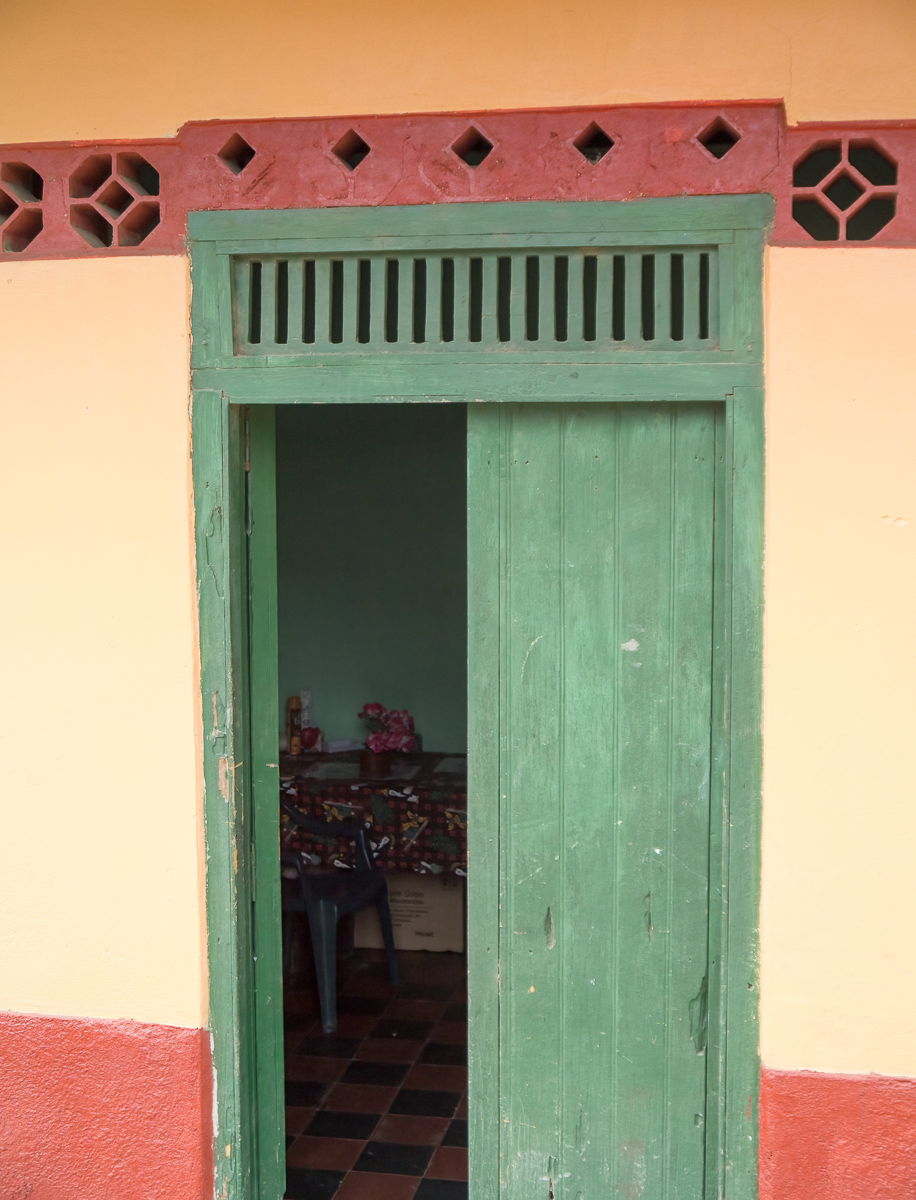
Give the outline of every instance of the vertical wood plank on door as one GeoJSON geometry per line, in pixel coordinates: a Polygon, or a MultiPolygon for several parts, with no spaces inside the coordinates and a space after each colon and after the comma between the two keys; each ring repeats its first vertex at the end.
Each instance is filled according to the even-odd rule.
{"type": "Polygon", "coordinates": [[[561,736],[562,706],[562,639],[557,617],[562,605],[560,423],[555,405],[533,406],[530,412],[513,405],[506,410],[507,434],[505,501],[504,579],[502,717],[508,735],[501,767],[501,838],[502,860],[500,902],[504,918],[500,971],[505,971],[501,1017],[502,1169],[510,1197],[548,1194],[547,1177],[560,1158],[560,1113],[562,1038],[562,982],[550,927],[559,914],[561,848],[563,844],[561,736]]]}
{"type": "Polygon", "coordinates": [[[615,689],[620,660],[616,588],[616,537],[618,412],[604,407],[575,406],[565,413],[564,560],[566,565],[565,648],[565,875],[558,933],[562,977],[565,981],[565,1030],[576,1032],[572,1068],[565,1072],[562,1101],[567,1158],[563,1165],[585,1196],[612,1196],[615,1173],[610,1147],[616,1145],[614,1029],[614,928],[617,905],[613,855],[617,832],[615,689]]]}
{"type": "Polygon", "coordinates": [[[497,1200],[500,1186],[497,1169],[501,1125],[499,1117],[499,962],[500,928],[499,888],[500,703],[499,699],[500,617],[501,478],[503,466],[502,421],[499,405],[468,405],[468,850],[469,1188],[476,1200],[497,1200]]]}
{"type": "Polygon", "coordinates": [[[668,1034],[667,1076],[670,1081],[666,1141],[670,1158],[670,1195],[680,1200],[696,1196],[696,1179],[703,1173],[707,1089],[708,999],[711,972],[709,947],[712,715],[714,667],[713,622],[714,610],[717,411],[713,406],[685,405],[672,409],[672,534],[671,557],[669,697],[667,873],[669,878],[668,1010],[665,1017],[668,1034]]]}
{"type": "Polygon", "coordinates": [[[646,1179],[658,1190],[665,1121],[665,984],[663,979],[667,939],[667,864],[654,853],[667,851],[666,827],[668,711],[665,702],[670,649],[668,623],[670,543],[669,506],[657,498],[669,496],[670,448],[663,434],[668,423],[661,412],[621,426],[618,529],[619,665],[615,702],[618,761],[616,784],[618,803],[614,871],[620,902],[614,936],[617,1021],[614,1028],[616,1072],[615,1107],[617,1120],[615,1184],[627,1192],[646,1179]],[[631,1107],[621,1110],[620,1095],[632,1097],[631,1107]]]}
{"type": "Polygon", "coordinates": [[[214,1175],[217,1189],[227,1195],[246,1195],[255,1177],[257,1146],[253,1098],[256,1090],[252,960],[243,948],[251,944],[252,934],[247,711],[248,660],[247,623],[241,619],[247,587],[241,413],[218,393],[197,390],[192,403],[192,463],[195,498],[195,536],[200,634],[201,692],[203,720],[203,757],[204,818],[207,841],[207,906],[208,968],[211,976],[227,980],[227,986],[211,999],[212,1052],[215,1088],[214,1111],[214,1175]],[[226,891],[214,885],[215,879],[229,881],[226,891]]]}
{"type": "MultiPolygon", "coordinates": [[[[728,651],[729,680],[727,738],[729,780],[728,875],[731,882],[725,902],[728,930],[755,930],[759,905],[762,736],[761,726],[764,498],[764,388],[739,386],[734,388],[726,477],[741,479],[731,496],[728,556],[731,636],[728,651]]],[[[724,992],[728,1008],[728,1050],[726,1058],[726,1092],[723,1189],[740,1189],[757,1162],[759,1054],[758,1044],[758,942],[752,935],[737,944],[730,932],[724,992]]],[[[743,303],[757,315],[754,325],[759,337],[761,292],[746,276],[741,284],[749,293],[743,303]]],[[[755,253],[762,251],[760,234],[756,233],[755,253]]]]}
{"type": "Polygon", "coordinates": [[[502,719],[507,727],[501,812],[503,945],[501,953],[502,1168],[509,1200],[552,1191],[556,1200],[575,1200],[577,1195],[649,1195],[667,1200],[696,1200],[703,1188],[705,1099],[704,1033],[709,851],[710,728],[715,420],[712,406],[633,405],[618,409],[603,405],[507,408],[508,439],[505,496],[502,719]]]}
{"type": "Polygon", "coordinates": [[[276,1200],[285,1192],[284,1056],[279,823],[279,755],[275,699],[278,694],[277,577],[275,414],[272,406],[248,409],[250,468],[248,475],[249,498],[250,692],[250,766],[254,875],[256,882],[254,933],[254,1016],[257,1050],[255,1113],[258,1131],[259,1200],[276,1200]]]}
{"type": "Polygon", "coordinates": [[[732,569],[730,534],[733,527],[732,489],[726,484],[732,473],[732,415],[721,405],[716,414],[716,461],[714,538],[713,670],[711,715],[710,858],[708,1014],[705,1141],[708,1167],[704,1200],[717,1200],[722,1191],[722,1170],[726,1138],[725,1117],[727,1097],[726,1044],[728,933],[727,909],[730,832],[729,776],[730,772],[729,731],[732,607],[732,591],[728,586],[732,569]]]}

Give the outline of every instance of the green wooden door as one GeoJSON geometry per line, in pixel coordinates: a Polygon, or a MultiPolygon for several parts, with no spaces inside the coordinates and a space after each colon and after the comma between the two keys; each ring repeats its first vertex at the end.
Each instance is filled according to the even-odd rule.
{"type": "MultiPolygon", "coordinates": [[[[472,1059],[473,1162],[484,1175],[499,1155],[499,1194],[510,1200],[699,1200],[704,1194],[707,1089],[705,1049],[709,979],[710,808],[715,494],[718,412],[712,404],[472,405],[470,439],[472,698],[483,708],[473,716],[472,769],[478,769],[472,824],[480,817],[478,852],[499,857],[498,893],[472,895],[484,959],[498,943],[498,1064],[472,1059]],[[499,788],[498,826],[483,815],[489,783],[499,788]],[[489,901],[499,912],[490,929],[484,907],[489,901]],[[498,1091],[498,1111],[484,1100],[498,1091]],[[484,1103],[474,1111],[475,1084],[484,1103]]],[[[474,1195],[496,1194],[490,1181],[472,1180],[474,1195]]],[[[472,994],[471,1018],[487,1006],[472,994]]]]}
{"type": "Polygon", "coordinates": [[[216,1191],[228,1200],[275,1199],[282,1186],[279,957],[274,925],[277,908],[275,702],[270,670],[253,665],[249,715],[240,529],[251,531],[251,645],[263,657],[274,635],[258,606],[269,603],[270,497],[259,492],[267,424],[251,421],[250,511],[245,515],[231,433],[237,405],[266,410],[278,403],[469,403],[469,748],[471,771],[469,942],[470,1193],[474,1200],[608,1200],[619,1197],[751,1200],[757,1194],[757,931],[759,865],[763,458],[762,247],[773,209],[770,196],[709,196],[612,203],[502,203],[191,214],[194,469],[200,624],[212,1046],[214,1055],[216,1191]]]}

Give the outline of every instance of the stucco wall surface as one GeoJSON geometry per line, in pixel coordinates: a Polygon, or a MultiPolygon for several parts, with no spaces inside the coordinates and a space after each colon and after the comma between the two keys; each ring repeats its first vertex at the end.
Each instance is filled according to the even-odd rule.
{"type": "Polygon", "coordinates": [[[213,1195],[211,1143],[212,1079],[208,1036],[205,1030],[171,1028],[134,1022],[78,1020],[0,1013],[0,1195],[5,1200],[145,1200],[202,1200],[213,1195]]]}
{"type": "Polygon", "coordinates": [[[188,270],[181,258],[123,259],[5,264],[0,270],[0,396],[4,445],[2,488],[4,585],[0,592],[4,686],[0,691],[0,754],[3,764],[0,847],[0,1009],[97,1017],[123,1017],[189,1027],[204,1025],[204,956],[197,742],[197,685],[189,472],[188,270]]]}
{"type": "Polygon", "coordinates": [[[786,99],[789,121],[916,118],[916,7],[911,0],[807,0],[703,0],[642,0],[637,4],[620,0],[490,0],[428,4],[407,0],[360,0],[344,5],[265,0],[255,11],[241,0],[164,0],[154,9],[107,0],[88,0],[76,8],[59,0],[8,7],[4,17],[4,103],[0,119],[0,142],[169,136],[187,120],[762,98],[786,99]]]}
{"type": "Polygon", "coordinates": [[[761,1037],[763,1062],[769,1067],[916,1076],[916,755],[916,622],[916,250],[771,249],[767,257],[767,504],[761,1037]]]}
{"type": "MultiPolygon", "coordinates": [[[[7,449],[2,477],[6,577],[1,595],[6,686],[0,696],[0,734],[5,772],[0,851],[0,1009],[133,1019],[189,1026],[205,1023],[193,583],[189,503],[187,399],[187,266],[181,258],[20,263],[0,271],[0,382],[7,449]]],[[[767,252],[767,500],[765,766],[761,1027],[763,1060],[770,1068],[916,1076],[916,980],[910,951],[916,937],[916,776],[911,733],[916,717],[916,634],[911,615],[916,573],[916,396],[916,250],[775,249],[767,252]]]]}

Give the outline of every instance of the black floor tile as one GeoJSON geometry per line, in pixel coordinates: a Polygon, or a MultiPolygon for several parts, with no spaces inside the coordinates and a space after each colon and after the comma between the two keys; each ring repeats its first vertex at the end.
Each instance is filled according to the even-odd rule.
{"type": "Polygon", "coordinates": [[[448,1001],[452,998],[453,988],[448,985],[408,984],[399,988],[397,992],[397,998],[407,1000],[419,1000],[448,1001]]]}
{"type": "Polygon", "coordinates": [[[367,961],[355,962],[350,978],[363,980],[368,979],[376,979],[388,981],[389,972],[386,960],[371,962],[367,961]]]}
{"type": "Polygon", "coordinates": [[[423,1174],[431,1159],[434,1147],[428,1146],[380,1142],[369,1142],[354,1165],[353,1170],[359,1172],[389,1173],[410,1176],[418,1176],[423,1174]]]}
{"type": "Polygon", "coordinates": [[[443,1020],[449,1021],[454,1020],[467,1020],[467,1005],[463,1003],[453,1003],[448,1006],[444,1013],[443,1020]]]}
{"type": "Polygon", "coordinates": [[[335,1171],[287,1168],[286,1175],[286,1200],[331,1200],[343,1179],[345,1173],[335,1171]]]}
{"type": "Polygon", "coordinates": [[[453,1119],[442,1140],[442,1145],[468,1147],[468,1123],[466,1119],[453,1119]]]}
{"type": "Polygon", "coordinates": [[[381,1013],[390,1001],[388,997],[378,998],[374,997],[341,995],[338,999],[337,1010],[339,1015],[362,1015],[369,1016],[381,1013]]]}
{"type": "Polygon", "coordinates": [[[339,1082],[345,1083],[377,1085],[386,1086],[397,1086],[401,1084],[412,1064],[390,1063],[366,1061],[352,1061],[339,1082]]]}
{"type": "Polygon", "coordinates": [[[413,1200],[467,1200],[468,1194],[468,1183],[464,1181],[429,1179],[423,1179],[414,1195],[413,1200]]]}
{"type": "Polygon", "coordinates": [[[332,1036],[315,1035],[304,1037],[295,1050],[298,1056],[332,1057],[346,1059],[351,1059],[362,1042],[362,1038],[344,1038],[332,1036]]]}
{"type": "Polygon", "coordinates": [[[340,1112],[329,1110],[319,1110],[303,1132],[311,1137],[333,1137],[360,1140],[367,1140],[374,1130],[379,1120],[379,1114],[340,1112]]]}
{"type": "Polygon", "coordinates": [[[302,1039],[302,1035],[284,1028],[284,1052],[285,1056],[294,1056],[297,1052],[299,1043],[302,1039]]]}
{"type": "MultiPolygon", "coordinates": [[[[442,1043],[429,1043],[422,1051],[417,1061],[424,1064],[445,1065],[464,1065],[467,1057],[467,1050],[465,1045],[442,1043]]],[[[298,1053],[308,1053],[300,1048],[298,1053]]],[[[304,1039],[308,1042],[312,1039],[304,1039]]]]}
{"type": "Polygon", "coordinates": [[[320,1082],[293,1080],[285,1080],[285,1102],[287,1107],[317,1108],[326,1094],[330,1085],[326,1082],[320,1082]]]}
{"type": "Polygon", "coordinates": [[[315,1023],[316,1019],[315,1014],[293,1011],[288,1011],[284,1013],[284,1028],[286,1032],[290,1032],[309,1029],[315,1023]]]}
{"type": "Polygon", "coordinates": [[[460,1092],[413,1089],[401,1089],[388,1111],[393,1114],[419,1116],[453,1116],[461,1097],[460,1092]]]}
{"type": "Polygon", "coordinates": [[[392,1019],[382,1019],[377,1023],[370,1036],[374,1038],[398,1038],[417,1041],[425,1041],[433,1027],[433,1022],[392,1019]]]}

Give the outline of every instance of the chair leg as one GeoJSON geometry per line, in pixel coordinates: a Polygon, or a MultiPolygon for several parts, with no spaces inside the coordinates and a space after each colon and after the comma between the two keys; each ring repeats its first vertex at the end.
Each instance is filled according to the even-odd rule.
{"type": "Polygon", "coordinates": [[[333,1034],[337,1027],[336,992],[336,951],[338,912],[335,904],[320,903],[309,907],[308,914],[318,983],[323,1033],[328,1035],[333,1034]]]}
{"type": "Polygon", "coordinates": [[[388,966],[390,981],[394,986],[398,986],[400,982],[398,967],[394,943],[390,910],[387,892],[381,894],[376,902],[379,919],[388,966]]]}

